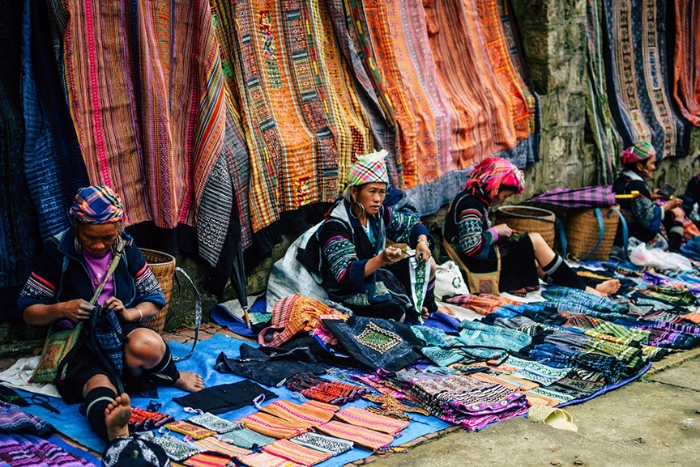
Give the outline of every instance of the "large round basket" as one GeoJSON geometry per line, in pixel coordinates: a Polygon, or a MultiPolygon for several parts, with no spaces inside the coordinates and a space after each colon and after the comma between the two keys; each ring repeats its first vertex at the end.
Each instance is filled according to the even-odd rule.
{"type": "Polygon", "coordinates": [[[569,253],[577,259],[608,260],[615,238],[619,222],[619,216],[611,209],[602,209],[603,232],[601,237],[600,225],[594,209],[572,209],[568,211],[565,227],[569,253]],[[600,244],[594,249],[600,239],[600,244]]]}
{"type": "Polygon", "coordinates": [[[502,206],[498,208],[497,217],[497,223],[505,223],[517,232],[539,233],[550,247],[553,247],[555,237],[554,224],[556,217],[551,211],[544,209],[526,206],[502,206]]]}
{"type": "Polygon", "coordinates": [[[150,269],[158,281],[164,294],[166,305],[152,318],[141,323],[144,326],[152,329],[159,333],[163,331],[167,314],[172,289],[173,277],[175,272],[176,264],[175,258],[168,254],[154,250],[146,249],[142,248],[141,251],[145,258],[148,264],[150,269]]]}

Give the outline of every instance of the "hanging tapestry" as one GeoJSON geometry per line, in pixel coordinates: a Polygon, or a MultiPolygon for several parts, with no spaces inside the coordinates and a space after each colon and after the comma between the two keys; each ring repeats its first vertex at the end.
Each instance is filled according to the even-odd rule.
{"type": "Polygon", "coordinates": [[[688,124],[674,109],[667,84],[673,81],[668,77],[666,40],[666,12],[667,0],[602,0],[603,10],[602,18],[605,44],[603,48],[606,67],[609,100],[617,128],[623,138],[624,146],[629,146],[640,141],[651,141],[660,157],[683,156],[687,154],[689,131],[688,124]]]}
{"type": "Polygon", "coordinates": [[[685,117],[696,126],[700,126],[700,6],[698,2],[683,0],[675,0],[675,44],[673,85],[675,99],[685,117]]]}
{"type": "Polygon", "coordinates": [[[195,215],[207,179],[222,147],[225,119],[223,81],[218,42],[214,34],[209,2],[198,2],[194,5],[173,1],[162,1],[147,7],[137,2],[107,3],[103,2],[66,0],[62,2],[51,2],[62,39],[64,76],[70,109],[91,182],[111,186],[118,192],[125,207],[127,225],[149,220],[162,228],[173,228],[180,223],[194,225],[195,215]]]}

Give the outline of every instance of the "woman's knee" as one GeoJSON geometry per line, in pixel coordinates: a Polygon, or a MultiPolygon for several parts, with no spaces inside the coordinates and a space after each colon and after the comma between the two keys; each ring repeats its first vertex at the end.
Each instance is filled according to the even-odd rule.
{"type": "Polygon", "coordinates": [[[93,376],[87,381],[83,387],[82,392],[84,398],[88,393],[94,389],[102,387],[108,388],[114,390],[116,393],[116,389],[115,387],[107,376],[103,374],[98,374],[93,376]]]}
{"type": "Polygon", "coordinates": [[[436,262],[432,256],[429,261],[430,269],[430,280],[432,280],[435,278],[436,270],[436,262]]]}
{"type": "Polygon", "coordinates": [[[140,328],[129,333],[127,342],[125,345],[125,355],[128,359],[131,358],[141,361],[149,361],[155,359],[159,360],[165,352],[165,343],[161,337],[155,331],[144,328],[140,328]]]}

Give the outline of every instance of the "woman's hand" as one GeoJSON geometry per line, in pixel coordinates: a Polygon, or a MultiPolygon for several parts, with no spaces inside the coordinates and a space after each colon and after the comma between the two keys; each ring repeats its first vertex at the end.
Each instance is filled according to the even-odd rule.
{"type": "Polygon", "coordinates": [[[140,314],[137,309],[133,308],[126,308],[122,302],[122,301],[115,297],[111,297],[103,303],[103,308],[106,310],[113,310],[116,314],[120,322],[135,322],[140,320],[140,314]]]}
{"type": "Polygon", "coordinates": [[[67,318],[74,322],[89,320],[92,316],[94,306],[87,301],[82,299],[76,299],[60,303],[63,318],[67,318]]]}
{"type": "Polygon", "coordinates": [[[389,246],[382,251],[379,256],[381,261],[384,266],[389,265],[395,263],[399,261],[403,258],[404,252],[400,249],[395,247],[389,246]]]}
{"type": "Polygon", "coordinates": [[[510,238],[513,234],[513,229],[512,229],[506,224],[500,224],[493,227],[493,228],[498,234],[499,238],[510,238]]]}
{"type": "Polygon", "coordinates": [[[682,204],[682,199],[678,198],[673,198],[662,205],[662,208],[664,211],[673,210],[676,208],[679,208],[682,204]]]}
{"type": "Polygon", "coordinates": [[[417,243],[415,251],[415,257],[418,262],[423,263],[428,262],[431,256],[431,253],[427,239],[426,240],[422,240],[417,243]]]}

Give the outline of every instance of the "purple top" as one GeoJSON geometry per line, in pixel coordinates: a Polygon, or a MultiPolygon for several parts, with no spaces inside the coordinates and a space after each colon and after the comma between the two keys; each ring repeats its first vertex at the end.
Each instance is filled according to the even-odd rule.
{"type": "MultiPolygon", "coordinates": [[[[96,290],[103,281],[113,257],[112,251],[108,251],[103,257],[99,258],[91,255],[87,251],[83,250],[82,255],[85,261],[91,281],[93,291],[96,290]]],[[[101,305],[108,299],[114,295],[114,278],[111,276],[103,288],[96,302],[96,305],[101,305]]]]}

